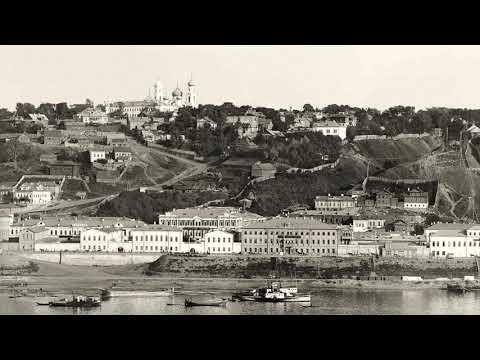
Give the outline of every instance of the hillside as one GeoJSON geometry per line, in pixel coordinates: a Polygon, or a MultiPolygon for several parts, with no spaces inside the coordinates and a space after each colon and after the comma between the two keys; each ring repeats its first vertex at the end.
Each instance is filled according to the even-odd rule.
{"type": "Polygon", "coordinates": [[[420,159],[440,146],[440,142],[432,136],[427,136],[420,138],[414,138],[378,140],[363,140],[347,146],[343,149],[343,155],[338,166],[334,169],[329,169],[309,174],[278,174],[276,178],[252,185],[246,192],[248,194],[250,190],[256,196],[251,210],[263,215],[276,215],[281,210],[296,203],[305,203],[313,207],[315,196],[323,194],[345,192],[363,181],[367,172],[367,162],[371,163],[369,171],[370,175],[384,171],[386,166],[392,166],[386,160],[407,163],[420,159]]]}
{"type": "Polygon", "coordinates": [[[315,195],[331,193],[341,191],[345,192],[364,179],[366,174],[366,164],[351,158],[343,158],[337,168],[320,172],[301,174],[279,174],[276,178],[255,184],[248,189],[245,193],[253,192],[255,199],[251,210],[260,214],[270,216],[278,214],[281,210],[297,203],[303,203],[313,206],[315,195]]]}
{"type": "Polygon", "coordinates": [[[377,163],[379,166],[384,166],[386,161],[390,161],[395,164],[398,164],[415,161],[427,154],[438,148],[441,144],[440,140],[432,136],[423,136],[425,137],[413,138],[387,139],[382,140],[378,139],[356,141],[353,146],[357,152],[377,163]]]}
{"type": "MultiPolygon", "coordinates": [[[[437,154],[432,154],[418,161],[400,165],[387,170],[380,175],[393,179],[400,179],[404,178],[415,179],[436,179],[438,184],[435,205],[439,213],[459,219],[470,217],[474,217],[474,212],[480,211],[480,175],[473,171],[463,166],[459,159],[459,155],[458,151],[450,151],[437,154]]],[[[466,155],[468,164],[473,164],[466,155]]]]}

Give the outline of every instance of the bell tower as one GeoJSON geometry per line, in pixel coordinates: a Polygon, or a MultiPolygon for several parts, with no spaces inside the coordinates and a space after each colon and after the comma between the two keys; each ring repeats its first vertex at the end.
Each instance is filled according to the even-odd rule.
{"type": "Polygon", "coordinates": [[[191,75],[189,82],[187,83],[188,87],[187,99],[186,100],[187,105],[192,107],[195,108],[197,107],[197,96],[195,88],[196,84],[193,81],[191,75]]]}
{"type": "Polygon", "coordinates": [[[163,91],[163,87],[162,83],[158,80],[154,85],[153,89],[154,91],[154,98],[157,103],[160,103],[163,99],[164,95],[163,91]]]}

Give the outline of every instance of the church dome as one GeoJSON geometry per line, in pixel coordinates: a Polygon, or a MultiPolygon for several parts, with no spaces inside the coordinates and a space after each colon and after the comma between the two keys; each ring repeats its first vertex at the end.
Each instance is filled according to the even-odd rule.
{"type": "Polygon", "coordinates": [[[181,97],[183,94],[181,90],[178,87],[172,92],[172,96],[175,97],[181,97]]]}

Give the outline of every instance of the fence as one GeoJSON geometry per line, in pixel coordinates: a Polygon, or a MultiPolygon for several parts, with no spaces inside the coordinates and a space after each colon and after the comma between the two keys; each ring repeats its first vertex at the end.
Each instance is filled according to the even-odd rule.
{"type": "Polygon", "coordinates": [[[436,182],[440,180],[432,178],[430,179],[393,179],[382,177],[373,176],[369,176],[366,181],[378,181],[391,183],[396,184],[414,184],[423,183],[436,182]]]}
{"type": "Polygon", "coordinates": [[[289,168],[287,171],[287,173],[295,173],[299,171],[303,173],[307,172],[311,172],[309,173],[320,171],[327,168],[333,169],[334,168],[339,165],[340,158],[335,161],[336,162],[330,163],[329,163],[317,166],[317,167],[307,169],[299,168],[289,168]]]}
{"type": "Polygon", "coordinates": [[[372,140],[376,139],[377,140],[383,140],[390,139],[394,140],[410,138],[419,138],[431,136],[431,135],[427,133],[422,133],[424,134],[400,134],[396,136],[392,137],[388,137],[385,135],[359,135],[355,136],[353,141],[372,140]]]}

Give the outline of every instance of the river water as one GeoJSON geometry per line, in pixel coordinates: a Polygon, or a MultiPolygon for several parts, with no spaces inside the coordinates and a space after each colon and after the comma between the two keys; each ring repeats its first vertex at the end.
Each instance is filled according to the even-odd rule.
{"type": "MultiPolygon", "coordinates": [[[[396,315],[460,314],[480,314],[480,292],[471,292],[464,295],[455,294],[439,289],[403,290],[325,289],[312,293],[312,307],[307,308],[295,303],[276,303],[228,302],[226,307],[202,307],[184,308],[183,303],[186,295],[175,295],[175,297],[118,297],[102,302],[101,308],[87,309],[53,308],[36,305],[36,301],[41,302],[45,300],[30,297],[10,299],[7,294],[0,294],[0,314],[33,315],[322,315],[326,314],[345,315],[391,314],[396,315]]],[[[231,297],[231,292],[217,291],[213,294],[217,297],[231,297]]]]}

